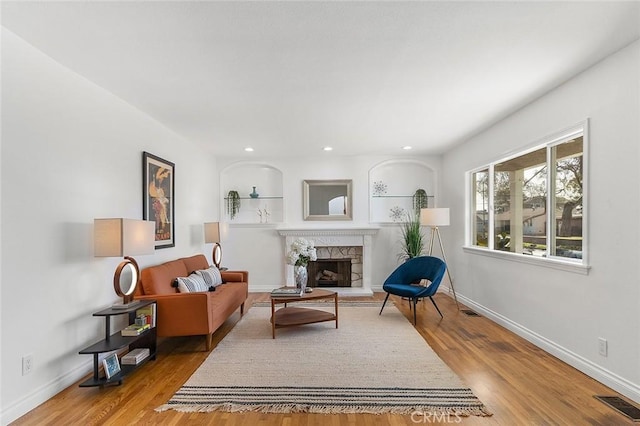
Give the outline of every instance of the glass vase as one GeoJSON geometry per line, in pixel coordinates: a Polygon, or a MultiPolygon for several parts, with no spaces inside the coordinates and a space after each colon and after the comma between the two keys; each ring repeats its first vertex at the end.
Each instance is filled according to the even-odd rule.
{"type": "Polygon", "coordinates": [[[297,288],[301,288],[306,291],[308,276],[306,265],[299,265],[294,267],[294,275],[295,283],[297,288]]]}

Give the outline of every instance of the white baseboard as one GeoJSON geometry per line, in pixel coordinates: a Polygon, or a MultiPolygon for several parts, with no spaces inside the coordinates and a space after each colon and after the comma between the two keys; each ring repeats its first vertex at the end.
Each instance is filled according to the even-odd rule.
{"type": "Polygon", "coordinates": [[[19,400],[5,408],[0,413],[0,424],[6,425],[14,421],[48,400],[65,389],[73,385],[81,379],[85,377],[92,371],[93,365],[92,360],[81,364],[72,370],[58,377],[34,390],[19,400]]]}
{"type": "Polygon", "coordinates": [[[640,404],[640,385],[634,383],[565,348],[550,340],[497,313],[475,302],[460,294],[456,294],[459,301],[468,307],[506,328],[521,337],[573,367],[614,390],[640,404]]]}

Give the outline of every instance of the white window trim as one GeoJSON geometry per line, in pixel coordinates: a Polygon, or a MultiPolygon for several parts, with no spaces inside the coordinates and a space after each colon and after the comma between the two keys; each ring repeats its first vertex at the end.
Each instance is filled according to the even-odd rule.
{"type": "MultiPolygon", "coordinates": [[[[587,275],[590,269],[588,244],[589,240],[589,174],[589,120],[588,118],[574,125],[513,151],[496,160],[467,172],[466,177],[465,203],[466,209],[465,244],[462,250],[467,253],[535,265],[587,275]],[[488,232],[488,247],[477,246],[472,244],[473,238],[472,231],[475,218],[471,209],[472,179],[474,173],[489,170],[489,187],[493,189],[494,165],[521,156],[538,149],[556,146],[579,133],[583,135],[583,219],[582,235],[583,239],[582,260],[572,260],[559,257],[538,257],[517,253],[507,252],[493,249],[494,245],[494,232],[488,232]]],[[[489,191],[489,224],[491,228],[494,224],[494,191],[489,191]]],[[[548,175],[547,186],[551,185],[548,175]]],[[[551,235],[547,228],[547,236],[551,235]]],[[[547,167],[549,174],[551,167],[547,167]]],[[[548,228],[552,225],[548,222],[548,228]]]]}

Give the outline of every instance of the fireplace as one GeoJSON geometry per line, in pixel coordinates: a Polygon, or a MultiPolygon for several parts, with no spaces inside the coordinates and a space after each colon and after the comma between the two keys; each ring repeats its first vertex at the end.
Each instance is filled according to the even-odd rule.
{"type": "Polygon", "coordinates": [[[319,259],[316,261],[309,262],[307,269],[308,271],[308,287],[351,287],[351,270],[352,263],[351,259],[319,259]]]}
{"type": "MultiPolygon", "coordinates": [[[[343,276],[343,282],[329,284],[323,281],[338,281],[321,279],[321,283],[314,285],[339,289],[340,294],[357,295],[372,295],[371,284],[371,274],[372,262],[371,255],[373,239],[379,228],[375,227],[362,227],[340,226],[332,227],[319,226],[315,227],[295,228],[281,228],[277,229],[278,234],[284,238],[284,250],[285,254],[295,239],[302,237],[313,241],[316,247],[318,260],[336,263],[331,267],[323,267],[321,271],[326,270],[343,276]],[[343,270],[337,271],[338,267],[342,268],[350,264],[350,274],[343,270]],[[346,279],[350,280],[350,284],[346,284],[346,279]],[[338,266],[339,262],[345,265],[338,266]]],[[[293,276],[293,267],[285,265],[286,269],[285,273],[287,285],[294,285],[293,276]]],[[[309,271],[310,263],[308,267],[308,286],[313,281],[320,269],[309,271]]],[[[325,274],[326,277],[332,274],[325,274]]]]}

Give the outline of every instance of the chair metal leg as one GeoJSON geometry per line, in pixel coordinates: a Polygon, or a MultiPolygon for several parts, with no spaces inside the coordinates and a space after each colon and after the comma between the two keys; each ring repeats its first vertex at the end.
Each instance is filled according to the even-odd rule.
{"type": "Polygon", "coordinates": [[[443,317],[443,315],[436,304],[432,297],[431,296],[429,297],[434,306],[440,315],[442,319],[443,317]]]}
{"type": "Polygon", "coordinates": [[[390,293],[387,293],[387,294],[385,298],[379,314],[380,316],[382,312],[387,301],[389,297],[390,293]]]}
{"type": "Polygon", "coordinates": [[[416,308],[417,298],[414,298],[413,301],[413,305],[414,323],[414,327],[417,323],[416,318],[416,314],[417,310],[416,308]]]}

